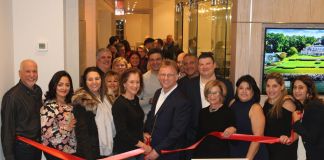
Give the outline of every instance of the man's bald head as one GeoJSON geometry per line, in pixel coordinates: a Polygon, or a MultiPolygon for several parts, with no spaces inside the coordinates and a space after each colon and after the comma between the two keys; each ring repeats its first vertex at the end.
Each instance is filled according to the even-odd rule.
{"type": "Polygon", "coordinates": [[[19,75],[20,79],[25,86],[32,89],[36,82],[38,78],[38,71],[36,62],[30,59],[24,59],[20,64],[19,75]]]}

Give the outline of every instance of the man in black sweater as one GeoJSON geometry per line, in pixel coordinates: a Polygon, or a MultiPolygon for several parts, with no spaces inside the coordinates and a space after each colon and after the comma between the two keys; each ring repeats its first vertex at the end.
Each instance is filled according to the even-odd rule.
{"type": "Polygon", "coordinates": [[[20,65],[19,75],[20,79],[19,83],[6,92],[3,98],[1,109],[1,119],[2,123],[1,130],[1,139],[4,156],[6,160],[41,160],[41,151],[23,142],[16,140],[16,136],[20,136],[28,138],[35,141],[40,141],[40,108],[42,105],[42,92],[40,87],[35,84],[38,78],[37,65],[34,61],[29,59],[27,60],[23,60],[20,65]]]}

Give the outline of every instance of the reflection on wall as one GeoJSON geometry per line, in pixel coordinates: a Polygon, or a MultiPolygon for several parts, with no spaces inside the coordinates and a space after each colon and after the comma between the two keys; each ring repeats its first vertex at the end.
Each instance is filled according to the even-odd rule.
{"type": "MultiPolygon", "coordinates": [[[[229,75],[230,59],[230,42],[231,20],[232,0],[214,1],[209,0],[201,1],[191,1],[189,2],[184,0],[182,1],[178,0],[176,4],[176,18],[182,16],[182,23],[178,22],[176,27],[178,35],[177,40],[182,40],[183,48],[184,51],[199,56],[203,52],[208,52],[213,53],[215,59],[217,63],[219,71],[219,75],[226,77],[230,76],[229,75]],[[178,34],[182,32],[182,36],[178,34]]],[[[177,18],[176,21],[180,21],[177,18]]]]}

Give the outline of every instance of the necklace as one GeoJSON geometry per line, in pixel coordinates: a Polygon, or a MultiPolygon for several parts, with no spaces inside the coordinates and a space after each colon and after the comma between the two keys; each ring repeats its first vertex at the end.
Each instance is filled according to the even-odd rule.
{"type": "Polygon", "coordinates": [[[209,110],[209,112],[216,112],[216,111],[220,109],[218,108],[221,108],[223,104],[222,104],[216,108],[212,108],[210,105],[209,110]]]}

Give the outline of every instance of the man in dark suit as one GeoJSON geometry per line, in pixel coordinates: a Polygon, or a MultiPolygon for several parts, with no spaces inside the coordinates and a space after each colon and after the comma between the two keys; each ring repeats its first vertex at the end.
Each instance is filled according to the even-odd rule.
{"type": "Polygon", "coordinates": [[[198,58],[198,66],[199,76],[193,78],[186,82],[181,82],[180,87],[188,98],[190,99],[191,103],[192,110],[190,124],[190,128],[188,132],[187,133],[187,141],[190,145],[191,144],[196,141],[196,132],[198,127],[198,123],[199,113],[201,109],[209,106],[209,102],[205,99],[204,92],[205,84],[210,81],[213,80],[217,80],[221,81],[225,84],[226,88],[224,104],[228,104],[234,96],[233,86],[231,82],[228,80],[224,78],[217,76],[216,75],[215,70],[217,66],[214,59],[213,55],[209,53],[202,53],[198,58]]]}
{"type": "Polygon", "coordinates": [[[178,72],[177,64],[171,60],[164,60],[159,70],[158,77],[162,87],[161,89],[157,90],[153,98],[153,105],[151,110],[148,115],[145,125],[145,129],[144,130],[146,135],[150,135],[152,139],[151,143],[153,150],[144,158],[151,160],[157,159],[170,160],[174,160],[183,159],[180,153],[165,154],[161,154],[161,150],[171,150],[184,147],[185,141],[185,135],[187,131],[190,118],[190,106],[189,102],[177,86],[178,72]]]}

